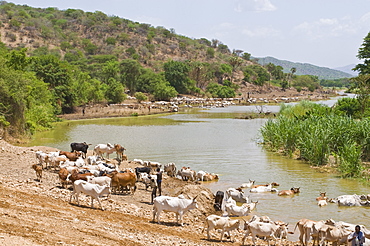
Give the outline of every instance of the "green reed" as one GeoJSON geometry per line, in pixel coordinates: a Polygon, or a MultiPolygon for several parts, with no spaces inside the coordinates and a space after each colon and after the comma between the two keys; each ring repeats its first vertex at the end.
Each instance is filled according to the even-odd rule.
{"type": "Polygon", "coordinates": [[[290,156],[294,153],[300,158],[314,165],[327,165],[330,156],[336,156],[339,162],[338,169],[343,176],[350,177],[358,176],[362,169],[361,161],[369,160],[370,156],[369,152],[370,148],[370,120],[355,120],[349,117],[336,115],[328,106],[307,102],[301,102],[294,106],[282,106],[278,118],[270,120],[260,129],[264,144],[273,151],[278,151],[290,156]]]}

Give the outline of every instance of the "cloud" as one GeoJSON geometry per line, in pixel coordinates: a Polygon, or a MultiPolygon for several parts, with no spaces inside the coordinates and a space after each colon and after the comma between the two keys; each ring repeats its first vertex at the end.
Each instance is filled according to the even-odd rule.
{"type": "Polygon", "coordinates": [[[277,8],[269,1],[271,0],[236,0],[235,3],[236,3],[236,7],[233,9],[237,12],[248,12],[246,11],[258,12],[275,11],[277,8]]]}
{"type": "Polygon", "coordinates": [[[280,37],[281,37],[281,33],[280,31],[270,27],[257,27],[252,29],[246,28],[242,30],[242,34],[251,38],[269,38],[275,37],[273,38],[280,37]]]}
{"type": "Polygon", "coordinates": [[[338,37],[355,34],[360,26],[356,25],[360,22],[354,21],[350,16],[346,16],[341,18],[322,18],[315,21],[309,22],[304,22],[298,25],[293,28],[293,32],[300,35],[304,35],[312,40],[315,40],[330,37],[338,37]]]}

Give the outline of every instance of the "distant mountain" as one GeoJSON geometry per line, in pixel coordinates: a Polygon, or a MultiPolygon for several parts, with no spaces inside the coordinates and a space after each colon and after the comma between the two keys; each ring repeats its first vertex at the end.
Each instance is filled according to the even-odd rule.
{"type": "Polygon", "coordinates": [[[267,65],[268,63],[272,63],[275,65],[283,67],[283,71],[286,73],[290,72],[291,68],[295,67],[296,69],[295,75],[314,75],[319,77],[319,79],[330,79],[349,78],[355,76],[347,72],[337,70],[324,67],[321,67],[306,63],[302,63],[292,62],[284,60],[280,60],[272,57],[266,57],[262,58],[256,58],[254,59],[258,59],[258,63],[262,65],[267,65]]]}
{"type": "Polygon", "coordinates": [[[356,72],[352,70],[356,65],[357,64],[351,64],[346,66],[334,68],[333,69],[341,71],[352,75],[353,76],[358,76],[358,72],[356,72]]]}

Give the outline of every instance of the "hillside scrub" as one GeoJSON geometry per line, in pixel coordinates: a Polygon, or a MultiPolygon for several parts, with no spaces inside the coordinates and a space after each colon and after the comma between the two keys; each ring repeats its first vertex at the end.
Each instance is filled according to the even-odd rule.
{"type": "Polygon", "coordinates": [[[335,166],[343,177],[361,177],[363,168],[362,162],[369,161],[370,133],[364,129],[369,129],[370,125],[370,119],[356,120],[348,116],[340,115],[327,106],[303,101],[294,106],[282,106],[278,118],[273,120],[269,120],[260,130],[265,146],[274,151],[278,151],[290,156],[297,155],[298,158],[317,166],[322,166],[328,164],[330,157],[335,157],[336,162],[335,166]]]}

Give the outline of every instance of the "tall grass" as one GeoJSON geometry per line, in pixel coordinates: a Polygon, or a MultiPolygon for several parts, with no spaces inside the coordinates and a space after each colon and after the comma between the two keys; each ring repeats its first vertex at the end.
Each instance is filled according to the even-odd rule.
{"type": "Polygon", "coordinates": [[[330,155],[338,156],[339,164],[338,169],[343,176],[350,177],[358,176],[361,172],[362,168],[361,161],[369,160],[370,156],[369,149],[370,151],[370,120],[355,120],[349,117],[336,115],[329,107],[309,102],[302,102],[294,106],[282,106],[279,117],[274,120],[269,120],[260,130],[265,145],[272,150],[282,152],[288,155],[299,152],[300,158],[309,162],[314,165],[327,165],[330,155]]]}

